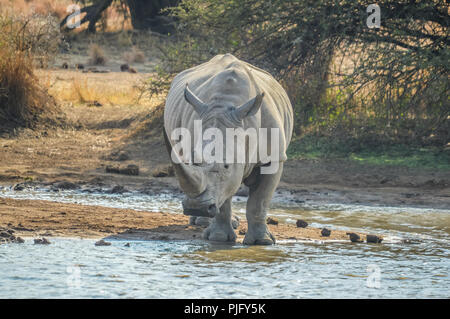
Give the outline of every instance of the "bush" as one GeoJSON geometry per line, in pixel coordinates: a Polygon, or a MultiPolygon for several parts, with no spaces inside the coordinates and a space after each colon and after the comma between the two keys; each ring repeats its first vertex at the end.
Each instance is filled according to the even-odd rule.
{"type": "Polygon", "coordinates": [[[369,122],[379,139],[395,139],[426,140],[431,136],[440,135],[435,139],[444,146],[449,136],[445,129],[449,127],[448,93],[450,89],[448,62],[450,54],[449,43],[449,14],[444,2],[435,0],[417,1],[403,0],[399,1],[385,0],[376,2],[381,8],[381,28],[369,28],[366,24],[368,15],[366,10],[371,1],[362,0],[354,1],[279,0],[265,1],[243,0],[185,0],[171,13],[180,21],[176,43],[165,49],[164,68],[170,72],[176,72],[209,59],[216,54],[230,52],[242,59],[267,70],[280,80],[290,96],[295,111],[295,133],[302,134],[313,127],[353,135],[369,122]]]}
{"type": "Polygon", "coordinates": [[[48,120],[55,120],[57,116],[57,107],[54,99],[50,96],[45,88],[41,86],[38,80],[33,73],[33,63],[35,55],[42,56],[48,56],[51,52],[51,47],[54,42],[45,36],[39,37],[46,27],[36,28],[43,20],[37,17],[37,21],[33,20],[36,16],[30,17],[8,17],[4,15],[0,17],[0,130],[8,130],[19,126],[26,127],[33,127],[40,119],[44,117],[48,120]],[[50,50],[45,53],[45,49],[50,50]]]}
{"type": "Polygon", "coordinates": [[[58,21],[53,15],[42,15],[34,13],[30,15],[10,15],[0,12],[0,45],[7,47],[13,50],[22,52],[31,57],[38,67],[47,67],[49,62],[52,61],[58,52],[63,42],[59,29],[58,21]]]}

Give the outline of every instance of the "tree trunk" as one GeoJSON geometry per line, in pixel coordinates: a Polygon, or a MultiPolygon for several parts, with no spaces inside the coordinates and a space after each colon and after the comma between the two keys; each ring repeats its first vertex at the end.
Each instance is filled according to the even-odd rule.
{"type": "Polygon", "coordinates": [[[128,0],[126,1],[130,11],[132,23],[134,29],[142,30],[149,29],[156,32],[163,33],[173,32],[174,28],[174,21],[165,14],[161,14],[161,10],[165,8],[178,5],[181,0],[128,0]]]}

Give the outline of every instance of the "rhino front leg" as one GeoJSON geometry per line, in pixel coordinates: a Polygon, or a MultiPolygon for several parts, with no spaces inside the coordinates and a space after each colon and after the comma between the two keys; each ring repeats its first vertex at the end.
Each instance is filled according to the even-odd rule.
{"type": "Polygon", "coordinates": [[[274,192],[280,180],[283,168],[283,163],[279,163],[279,168],[277,172],[273,174],[260,174],[260,168],[256,168],[251,177],[252,180],[249,186],[250,191],[246,209],[246,215],[248,224],[248,228],[243,243],[247,245],[268,245],[275,244],[275,238],[269,231],[266,222],[267,211],[270,206],[270,202],[274,192]]]}
{"type": "Polygon", "coordinates": [[[220,208],[220,212],[213,218],[208,227],[204,230],[203,234],[203,238],[207,240],[213,241],[226,242],[236,242],[236,235],[234,231],[232,226],[231,215],[231,197],[225,201],[225,202],[220,208]]]}

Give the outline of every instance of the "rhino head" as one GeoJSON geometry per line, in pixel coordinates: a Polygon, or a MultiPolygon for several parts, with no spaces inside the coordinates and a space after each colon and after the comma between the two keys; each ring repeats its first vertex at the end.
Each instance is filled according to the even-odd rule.
{"type": "MultiPolygon", "coordinates": [[[[234,195],[241,185],[244,174],[245,163],[234,161],[229,163],[224,157],[221,161],[213,162],[197,162],[191,165],[183,163],[173,163],[175,173],[181,188],[187,196],[182,202],[183,206],[184,214],[188,215],[197,216],[214,217],[218,213],[220,208],[227,199],[234,195]]],[[[186,83],[184,95],[187,102],[191,105],[202,121],[202,126],[203,132],[209,128],[214,128],[220,130],[225,140],[227,127],[228,128],[243,128],[242,120],[247,117],[255,115],[260,109],[264,93],[257,94],[256,96],[240,106],[233,106],[228,103],[222,103],[216,101],[210,105],[205,103],[192,92],[186,83]]],[[[165,134],[169,155],[171,151],[170,143],[165,134]]],[[[225,158],[227,143],[224,140],[223,146],[224,148],[223,152],[225,158]]],[[[201,141],[202,145],[202,149],[209,144],[205,141],[201,141]]]]}

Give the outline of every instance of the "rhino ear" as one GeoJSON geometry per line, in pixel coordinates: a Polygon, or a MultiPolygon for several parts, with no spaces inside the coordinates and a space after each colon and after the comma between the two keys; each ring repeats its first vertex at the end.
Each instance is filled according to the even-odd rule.
{"type": "Polygon", "coordinates": [[[186,100],[189,104],[193,106],[194,110],[200,115],[202,115],[207,109],[207,105],[196,96],[189,88],[187,82],[184,93],[184,96],[186,100]]]}
{"type": "Polygon", "coordinates": [[[244,104],[240,106],[233,111],[233,115],[236,119],[240,121],[246,117],[249,116],[255,115],[259,110],[261,106],[264,95],[264,92],[262,92],[244,104]]]}

